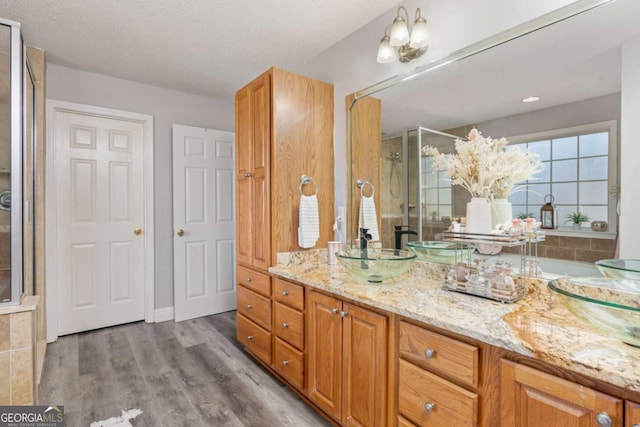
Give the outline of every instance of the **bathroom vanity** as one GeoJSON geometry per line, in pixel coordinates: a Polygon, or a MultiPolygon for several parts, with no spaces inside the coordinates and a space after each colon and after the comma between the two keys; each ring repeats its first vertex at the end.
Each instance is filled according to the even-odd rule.
{"type": "MultiPolygon", "coordinates": [[[[340,266],[327,264],[325,250],[278,254],[278,263],[263,278],[259,289],[245,289],[254,299],[238,305],[239,318],[248,319],[238,323],[238,338],[252,355],[336,425],[517,426],[568,425],[579,422],[594,426],[633,426],[640,423],[640,350],[604,336],[576,318],[553,298],[542,279],[530,279],[525,298],[510,305],[442,289],[443,266],[416,261],[410,272],[380,284],[370,284],[351,276],[340,266]]],[[[247,271],[238,269],[238,285],[245,286],[247,271]]]]}

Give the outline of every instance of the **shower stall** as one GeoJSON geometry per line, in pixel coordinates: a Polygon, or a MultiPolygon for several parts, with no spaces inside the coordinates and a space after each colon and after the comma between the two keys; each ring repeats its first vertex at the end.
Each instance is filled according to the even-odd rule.
{"type": "Polygon", "coordinates": [[[422,148],[426,146],[434,146],[442,153],[453,153],[456,136],[423,127],[418,127],[391,137],[387,137],[382,140],[381,191],[382,241],[383,247],[395,247],[397,227],[404,227],[400,230],[406,233],[400,234],[402,248],[410,240],[435,240],[440,232],[448,228],[452,218],[463,216],[468,197],[464,192],[452,185],[445,173],[433,171],[432,157],[422,155],[422,148]],[[415,231],[414,235],[405,231],[415,231]]]}

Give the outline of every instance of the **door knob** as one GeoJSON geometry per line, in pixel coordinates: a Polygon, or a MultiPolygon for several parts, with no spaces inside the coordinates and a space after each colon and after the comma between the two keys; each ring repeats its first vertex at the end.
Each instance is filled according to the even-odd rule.
{"type": "Polygon", "coordinates": [[[183,236],[185,232],[184,231],[183,229],[178,229],[180,230],[177,230],[176,234],[181,237],[183,236]]]}
{"type": "Polygon", "coordinates": [[[133,230],[133,233],[137,236],[141,235],[142,233],[142,228],[138,227],[133,230]]]}

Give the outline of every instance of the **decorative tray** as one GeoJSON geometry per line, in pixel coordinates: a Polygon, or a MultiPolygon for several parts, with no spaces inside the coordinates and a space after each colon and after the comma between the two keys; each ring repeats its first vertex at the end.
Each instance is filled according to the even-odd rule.
{"type": "Polygon", "coordinates": [[[514,278],[515,274],[509,267],[498,265],[490,269],[483,267],[471,267],[461,264],[459,264],[448,269],[443,284],[443,289],[487,298],[505,303],[511,303],[516,301],[525,295],[525,280],[514,278]]]}
{"type": "Polygon", "coordinates": [[[542,230],[536,230],[515,235],[505,234],[487,234],[459,232],[446,231],[442,233],[442,237],[443,241],[455,241],[470,242],[489,243],[502,246],[520,246],[526,243],[535,243],[545,241],[545,232],[542,230]]]}

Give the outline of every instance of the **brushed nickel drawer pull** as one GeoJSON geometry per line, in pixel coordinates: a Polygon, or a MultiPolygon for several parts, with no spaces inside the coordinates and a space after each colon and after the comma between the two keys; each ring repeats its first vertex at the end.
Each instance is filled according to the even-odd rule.
{"type": "Polygon", "coordinates": [[[252,281],[251,277],[247,277],[246,280],[246,282],[252,282],[252,281]]]}
{"type": "Polygon", "coordinates": [[[287,360],[283,360],[282,364],[283,366],[287,366],[289,363],[289,361],[287,360]]]}
{"type": "Polygon", "coordinates": [[[252,341],[254,338],[254,336],[250,335],[246,337],[248,338],[247,339],[250,341],[252,341]]]}
{"type": "Polygon", "coordinates": [[[434,349],[428,348],[424,350],[424,354],[427,359],[433,358],[432,357],[435,355],[436,351],[434,349]]]}
{"type": "Polygon", "coordinates": [[[253,305],[249,304],[247,304],[246,307],[247,310],[249,310],[253,308],[253,305]]]}
{"type": "Polygon", "coordinates": [[[282,325],[283,328],[288,328],[289,325],[287,324],[289,323],[283,322],[282,325]]]}
{"type": "Polygon", "coordinates": [[[425,410],[430,413],[434,411],[435,407],[435,403],[429,402],[424,405],[425,410]]]}
{"type": "Polygon", "coordinates": [[[597,414],[596,413],[595,418],[596,422],[599,426],[606,427],[610,427],[613,425],[612,420],[609,414],[605,412],[601,412],[597,414]]]}
{"type": "Polygon", "coordinates": [[[288,296],[289,294],[287,290],[284,290],[281,292],[282,296],[288,296]]]}

